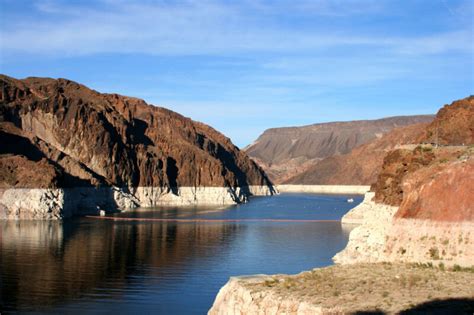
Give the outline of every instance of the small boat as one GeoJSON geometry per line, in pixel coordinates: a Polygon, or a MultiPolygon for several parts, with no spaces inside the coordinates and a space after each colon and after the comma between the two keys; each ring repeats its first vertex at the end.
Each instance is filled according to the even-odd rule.
{"type": "Polygon", "coordinates": [[[354,201],[354,199],[352,198],[350,198],[348,199],[347,200],[348,203],[353,203],[354,201]]]}

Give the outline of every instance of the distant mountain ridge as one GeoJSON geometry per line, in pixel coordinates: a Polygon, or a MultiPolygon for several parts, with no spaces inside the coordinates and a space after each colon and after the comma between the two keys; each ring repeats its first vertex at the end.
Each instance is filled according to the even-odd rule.
{"type": "Polygon", "coordinates": [[[265,131],[255,142],[244,149],[250,157],[260,164],[272,180],[278,183],[288,183],[290,179],[304,172],[326,158],[347,154],[357,147],[378,138],[396,128],[421,123],[427,123],[433,121],[434,115],[417,115],[415,116],[398,116],[372,120],[362,120],[356,121],[323,123],[297,127],[272,128],[265,131]]]}

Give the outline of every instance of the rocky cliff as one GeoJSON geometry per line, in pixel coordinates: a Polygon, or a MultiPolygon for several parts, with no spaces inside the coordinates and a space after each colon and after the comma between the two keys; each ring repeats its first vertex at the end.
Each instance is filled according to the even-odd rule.
{"type": "Polygon", "coordinates": [[[111,209],[138,206],[150,206],[163,203],[184,204],[202,203],[225,204],[245,201],[251,194],[273,194],[273,188],[265,173],[227,138],[207,125],[197,122],[166,109],[149,105],[142,100],[115,94],[101,94],[82,85],[65,79],[31,78],[20,80],[0,75],[0,134],[2,145],[0,149],[0,199],[0,217],[36,217],[59,218],[77,213],[80,209],[102,207],[111,209]],[[34,202],[42,203],[32,209],[34,202]],[[62,195],[51,199],[50,195],[62,195]],[[50,204],[56,204],[53,212],[50,204]]]}
{"type": "MultiPolygon", "coordinates": [[[[424,116],[413,116],[393,117],[376,120],[372,120],[326,123],[300,127],[276,128],[267,130],[251,145],[245,149],[248,154],[260,164],[274,181],[278,183],[297,184],[358,184],[359,177],[352,173],[341,176],[346,180],[332,179],[325,170],[329,168],[342,168],[353,160],[340,160],[338,156],[347,154],[360,145],[367,143],[380,138],[385,134],[396,128],[419,123],[426,123],[432,120],[433,116],[428,115],[424,116]],[[321,163],[320,167],[316,166],[321,163]]],[[[372,182],[364,182],[361,184],[369,184],[372,182]]]]}
{"type": "Polygon", "coordinates": [[[471,267],[474,262],[474,193],[474,152],[472,134],[472,124],[465,121],[471,121],[474,116],[474,97],[469,97],[446,106],[440,110],[435,119],[426,129],[424,142],[430,142],[433,128],[437,130],[442,146],[420,145],[413,150],[399,149],[389,152],[385,158],[382,168],[376,182],[372,185],[373,195],[368,195],[366,201],[360,206],[354,209],[343,218],[343,222],[351,223],[355,220],[363,224],[351,232],[349,243],[345,250],[335,257],[335,261],[339,263],[394,261],[414,262],[471,267]],[[460,130],[451,126],[459,126],[460,130]]]}
{"type": "Polygon", "coordinates": [[[468,145],[474,143],[474,96],[471,96],[464,99],[458,100],[449,105],[445,105],[437,114],[435,120],[428,126],[425,141],[442,145],[468,145]]]}

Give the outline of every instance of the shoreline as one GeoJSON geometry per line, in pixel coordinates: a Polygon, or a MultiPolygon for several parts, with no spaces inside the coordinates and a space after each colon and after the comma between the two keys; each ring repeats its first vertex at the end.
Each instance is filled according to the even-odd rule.
{"type": "Polygon", "coordinates": [[[59,220],[73,216],[98,215],[103,211],[110,213],[140,207],[169,206],[202,206],[206,205],[213,206],[228,206],[248,202],[250,196],[271,196],[278,193],[273,186],[266,186],[251,185],[242,187],[178,187],[174,188],[162,187],[85,187],[63,188],[12,188],[0,189],[0,220],[22,220],[26,219],[59,220]]]}
{"type": "Polygon", "coordinates": [[[276,185],[277,190],[282,193],[310,193],[333,194],[348,194],[363,195],[370,190],[370,186],[366,185],[276,185]]]}
{"type": "Polygon", "coordinates": [[[60,220],[74,216],[99,215],[101,211],[109,213],[142,207],[167,206],[228,206],[248,202],[252,196],[270,196],[285,193],[346,194],[363,195],[371,186],[341,185],[286,185],[272,186],[250,185],[242,187],[179,187],[175,188],[159,187],[83,187],[61,188],[6,188],[0,189],[0,220],[23,220],[27,219],[52,220],[60,220]]]}

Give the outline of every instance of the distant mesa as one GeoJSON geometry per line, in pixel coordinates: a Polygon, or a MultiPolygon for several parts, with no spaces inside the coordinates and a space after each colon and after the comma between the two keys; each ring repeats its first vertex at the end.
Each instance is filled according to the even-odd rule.
{"type": "Polygon", "coordinates": [[[121,208],[162,204],[227,204],[245,202],[250,195],[270,194],[274,192],[272,184],[263,171],[226,137],[212,128],[164,108],[149,105],[140,99],[113,94],[102,94],[70,80],[31,77],[21,80],[1,75],[0,99],[0,218],[60,218],[83,213],[98,207],[110,211],[121,208]]]}
{"type": "MultiPolygon", "coordinates": [[[[372,120],[324,123],[298,127],[274,128],[266,131],[251,145],[244,149],[250,157],[260,164],[274,182],[281,184],[310,184],[317,185],[326,184],[367,185],[372,183],[375,178],[373,170],[381,164],[381,158],[377,159],[365,158],[374,160],[356,165],[356,158],[361,158],[361,153],[356,157],[344,157],[362,145],[380,139],[379,143],[370,148],[384,151],[391,142],[398,143],[397,139],[382,139],[385,134],[395,129],[416,124],[431,122],[435,116],[429,115],[420,116],[403,116],[372,120]]],[[[400,140],[410,142],[415,130],[409,129],[400,133],[400,140]]]]}

